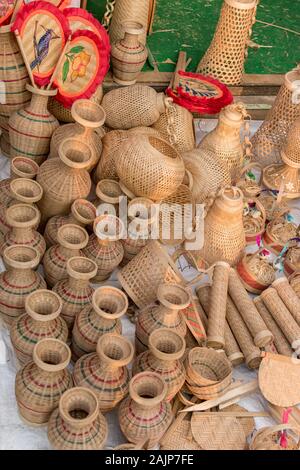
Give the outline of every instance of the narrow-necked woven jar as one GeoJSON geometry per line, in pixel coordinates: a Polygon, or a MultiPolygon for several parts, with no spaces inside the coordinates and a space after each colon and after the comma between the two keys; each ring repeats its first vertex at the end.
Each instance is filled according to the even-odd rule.
{"type": "Polygon", "coordinates": [[[113,410],[121,400],[127,396],[129,389],[129,383],[130,377],[129,372],[126,366],[131,362],[134,354],[134,349],[131,343],[127,338],[115,333],[108,333],[100,337],[97,343],[96,352],[82,356],[75,364],[73,375],[74,384],[77,386],[82,386],[93,390],[97,396],[101,413],[113,410]]]}
{"type": "Polygon", "coordinates": [[[39,263],[39,253],[35,248],[22,245],[13,245],[4,249],[3,256],[4,262],[8,269],[0,274],[0,311],[1,317],[8,326],[13,320],[25,312],[25,300],[28,295],[38,289],[46,288],[46,284],[42,277],[35,269],[39,263]]]}
{"type": "Polygon", "coordinates": [[[102,179],[109,179],[118,180],[118,176],[116,170],[115,162],[114,160],[121,145],[123,140],[127,139],[127,132],[124,130],[114,130],[105,134],[102,140],[103,147],[99,162],[95,170],[94,174],[94,178],[95,184],[102,179]]]}
{"type": "Polygon", "coordinates": [[[174,329],[164,328],[153,330],[149,337],[149,350],[142,353],[138,356],[133,365],[133,376],[140,372],[149,370],[158,373],[165,382],[167,386],[166,400],[171,401],[184,384],[185,380],[185,368],[180,360],[184,354],[186,345],[184,338],[177,333],[174,329]]]}
{"type": "Polygon", "coordinates": [[[74,361],[83,355],[89,353],[96,351],[97,344],[99,337],[107,333],[122,333],[122,325],[120,319],[126,312],[128,308],[128,300],[126,295],[118,288],[110,286],[103,286],[96,289],[92,298],[92,305],[84,308],[76,317],[72,334],[72,357],[74,361]]]}
{"type": "Polygon", "coordinates": [[[141,310],[137,318],[136,329],[136,349],[137,353],[145,351],[148,347],[150,334],[159,328],[169,328],[175,331],[183,337],[186,335],[187,327],[183,317],[181,316],[180,311],[186,308],[190,303],[190,296],[188,292],[183,286],[176,284],[161,284],[157,292],[157,298],[159,302],[159,305],[153,304],[141,310]]]}
{"type": "Polygon", "coordinates": [[[78,256],[82,256],[82,249],[88,244],[88,235],[85,229],[77,225],[67,224],[60,227],[57,234],[58,244],[51,247],[47,250],[43,259],[44,272],[46,281],[49,286],[53,287],[57,282],[68,278],[67,267],[67,263],[68,259],[78,256]]]}
{"type": "Polygon", "coordinates": [[[78,387],[74,387],[64,393],[60,399],[58,408],[53,411],[48,424],[48,438],[53,448],[57,450],[101,450],[105,445],[108,434],[108,426],[105,418],[99,410],[99,406],[96,395],[91,391],[85,388],[78,387]]]}
{"type": "Polygon", "coordinates": [[[136,375],[131,379],[129,387],[129,397],[122,402],[119,408],[119,421],[121,429],[128,441],[136,443],[147,440],[149,448],[157,444],[171,423],[173,418],[173,414],[169,403],[165,401],[167,389],[166,385],[162,378],[154,372],[146,371],[136,375]]]}
{"type": "Polygon", "coordinates": [[[16,399],[21,417],[29,424],[34,425],[42,425],[47,423],[53,410],[57,407],[61,396],[66,390],[72,387],[73,383],[71,373],[66,369],[71,359],[71,353],[69,347],[63,342],[57,339],[47,338],[39,341],[34,347],[32,360],[25,365],[18,371],[15,381],[15,389],[16,399]]]}
{"type": "Polygon", "coordinates": [[[53,291],[57,293],[62,300],[63,305],[61,315],[67,323],[69,329],[72,330],[76,316],[83,308],[91,303],[92,297],[94,290],[89,281],[94,277],[97,271],[97,267],[96,263],[89,259],[84,257],[73,257],[68,260],[66,267],[68,278],[57,282],[53,288],[53,291]]]}
{"type": "Polygon", "coordinates": [[[66,324],[60,315],[62,308],[62,302],[59,296],[55,293],[51,291],[43,289],[39,289],[27,296],[25,302],[25,309],[26,313],[22,315],[13,322],[11,326],[11,340],[17,357],[22,365],[31,360],[34,347],[39,340],[46,338],[54,338],[66,342],[68,335],[68,329],[66,324]]]}

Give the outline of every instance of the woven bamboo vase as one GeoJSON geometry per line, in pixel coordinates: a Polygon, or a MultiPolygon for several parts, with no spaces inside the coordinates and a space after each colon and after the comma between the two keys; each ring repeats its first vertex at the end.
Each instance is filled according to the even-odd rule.
{"type": "Polygon", "coordinates": [[[123,130],[114,130],[105,134],[102,139],[102,143],[103,147],[99,162],[95,170],[94,175],[94,179],[95,183],[103,179],[118,180],[118,176],[116,171],[116,167],[114,161],[115,156],[117,155],[122,143],[127,137],[127,132],[123,130]]]}
{"type": "Polygon", "coordinates": [[[150,12],[150,0],[117,0],[115,5],[111,22],[109,29],[109,34],[111,43],[114,43],[119,40],[123,38],[124,34],[124,30],[123,26],[125,21],[135,21],[140,22],[144,30],[143,34],[140,38],[142,44],[146,45],[146,38],[148,26],[148,20],[150,12]]]}
{"type": "Polygon", "coordinates": [[[92,306],[86,306],[76,317],[72,334],[72,356],[74,361],[85,354],[96,351],[97,344],[99,337],[107,333],[113,333],[122,334],[122,326],[120,318],[125,314],[128,308],[128,300],[126,296],[120,289],[110,286],[103,286],[96,289],[92,297],[92,306]]]}
{"type": "Polygon", "coordinates": [[[0,147],[5,156],[10,156],[10,147],[8,121],[10,116],[16,111],[22,108],[30,102],[30,94],[26,87],[26,85],[29,79],[24,62],[19,49],[15,36],[11,31],[11,25],[0,26],[0,48],[2,52],[1,54],[0,71],[0,79],[1,83],[5,83],[5,102],[0,102],[0,126],[2,133],[0,147]]]}
{"type": "Polygon", "coordinates": [[[99,181],[96,187],[96,191],[97,199],[94,203],[97,208],[98,215],[104,215],[109,214],[118,216],[119,210],[120,197],[125,195],[124,194],[118,182],[114,180],[108,179],[103,179],[99,181]]]}
{"type": "Polygon", "coordinates": [[[87,99],[81,99],[73,103],[71,111],[75,124],[69,124],[59,127],[53,134],[51,141],[49,158],[58,158],[60,144],[67,138],[74,138],[83,142],[89,145],[92,152],[92,158],[87,170],[91,170],[97,163],[101,155],[102,149],[101,137],[95,130],[100,128],[104,124],[106,116],[104,111],[101,106],[87,99]]]}
{"type": "Polygon", "coordinates": [[[170,404],[165,400],[167,389],[166,385],[162,378],[157,374],[153,372],[146,371],[136,375],[131,379],[129,387],[129,397],[122,402],[119,408],[119,421],[121,429],[128,441],[136,443],[147,440],[149,448],[157,444],[171,423],[173,418],[170,404]]]}
{"type": "Polygon", "coordinates": [[[53,410],[58,406],[59,400],[62,394],[73,385],[71,374],[67,369],[71,357],[71,353],[69,348],[66,344],[59,340],[51,338],[46,338],[39,341],[34,347],[32,360],[25,365],[18,371],[15,381],[15,389],[16,399],[21,416],[28,424],[37,425],[42,425],[47,423],[53,410]]]}
{"type": "Polygon", "coordinates": [[[89,281],[94,277],[97,271],[97,266],[95,262],[84,257],[72,257],[67,262],[66,269],[69,277],[65,280],[58,281],[53,288],[53,291],[57,293],[62,300],[63,305],[61,315],[66,322],[70,331],[72,331],[73,326],[76,316],[83,308],[91,303],[92,297],[94,290],[89,281]]]}
{"type": "Polygon", "coordinates": [[[103,415],[99,412],[99,407],[96,395],[91,391],[85,388],[76,387],[66,391],[60,399],[58,408],[53,411],[48,424],[48,438],[50,443],[55,450],[101,450],[105,445],[108,434],[108,428],[106,420],[103,415]]]}
{"type": "Polygon", "coordinates": [[[148,347],[150,334],[155,330],[162,327],[171,329],[173,330],[183,337],[186,335],[187,329],[186,324],[180,313],[180,311],[186,308],[190,303],[190,296],[187,290],[183,287],[177,284],[161,284],[157,292],[157,298],[159,302],[159,305],[151,305],[145,309],[141,310],[137,318],[136,329],[136,349],[137,353],[145,351],[148,347]]]}
{"type": "Polygon", "coordinates": [[[68,278],[67,267],[67,262],[70,258],[83,255],[81,250],[88,244],[88,235],[85,229],[79,226],[70,224],[66,224],[59,228],[57,237],[58,239],[58,244],[51,247],[47,250],[43,259],[43,263],[45,279],[49,287],[53,287],[57,282],[68,278]]]}
{"type": "Polygon", "coordinates": [[[32,159],[40,165],[48,156],[50,148],[50,143],[53,132],[59,127],[59,123],[55,117],[48,111],[47,107],[49,97],[57,94],[57,90],[46,90],[35,88],[27,84],[26,88],[32,95],[30,104],[26,107],[14,113],[9,120],[9,135],[11,146],[11,151],[10,153],[12,157],[19,156],[24,156],[32,159]]]}
{"type": "Polygon", "coordinates": [[[73,374],[74,384],[91,389],[97,396],[101,413],[113,410],[121,400],[127,396],[129,389],[129,381],[130,379],[129,372],[126,366],[131,362],[134,354],[134,350],[130,341],[122,336],[117,334],[108,334],[100,336],[97,344],[96,353],[92,353],[81,357],[76,363],[73,374]]]}
{"type": "Polygon", "coordinates": [[[22,245],[13,245],[5,249],[3,253],[3,257],[7,270],[0,274],[0,312],[2,320],[9,326],[14,319],[25,313],[25,300],[28,295],[38,289],[46,288],[46,284],[41,275],[35,270],[39,263],[40,256],[38,252],[35,248],[22,245]]]}
{"type": "Polygon", "coordinates": [[[160,375],[167,385],[166,401],[171,401],[177,393],[182,387],[185,381],[185,368],[180,360],[184,354],[186,345],[184,338],[177,333],[174,329],[164,328],[160,328],[153,331],[149,337],[149,350],[142,353],[138,356],[133,365],[133,376],[140,372],[149,371],[155,372],[160,375]]]}
{"type": "Polygon", "coordinates": [[[26,297],[25,304],[25,309],[26,313],[15,319],[11,326],[11,340],[17,357],[20,363],[24,364],[28,362],[32,359],[33,350],[36,343],[42,339],[47,338],[54,338],[66,343],[68,335],[68,329],[66,324],[60,315],[62,308],[62,301],[56,293],[44,289],[40,289],[33,292],[26,297]]]}
{"type": "Polygon", "coordinates": [[[92,152],[89,145],[73,138],[70,138],[63,141],[59,148],[59,158],[50,159],[43,163],[40,168],[37,176],[37,180],[42,187],[44,192],[42,200],[38,203],[42,216],[42,220],[45,221],[49,218],[55,215],[61,215],[69,213],[71,205],[76,199],[86,199],[91,189],[91,181],[89,173],[87,171],[92,159],[92,152]]]}

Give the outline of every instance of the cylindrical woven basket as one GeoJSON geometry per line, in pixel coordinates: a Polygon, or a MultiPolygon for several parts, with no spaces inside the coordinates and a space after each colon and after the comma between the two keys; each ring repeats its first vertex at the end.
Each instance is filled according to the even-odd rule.
{"type": "Polygon", "coordinates": [[[231,364],[223,353],[220,353],[211,349],[202,347],[202,348],[197,347],[192,349],[188,354],[186,361],[186,381],[188,388],[193,387],[198,387],[200,393],[202,387],[217,386],[224,387],[225,383],[227,387],[232,381],[232,368],[231,364]]]}

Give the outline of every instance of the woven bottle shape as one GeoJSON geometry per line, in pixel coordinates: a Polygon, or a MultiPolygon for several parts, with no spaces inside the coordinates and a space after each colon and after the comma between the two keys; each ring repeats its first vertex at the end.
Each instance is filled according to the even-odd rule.
{"type": "Polygon", "coordinates": [[[128,300],[126,296],[120,289],[110,286],[104,286],[96,289],[92,297],[92,305],[86,307],[76,316],[72,336],[72,356],[75,362],[82,355],[96,351],[97,344],[99,337],[107,333],[122,333],[122,325],[120,319],[126,312],[128,308],[128,300]]]}
{"type": "Polygon", "coordinates": [[[165,111],[165,95],[162,93],[157,93],[152,87],[136,84],[127,87],[123,87],[109,91],[103,98],[102,105],[106,113],[106,125],[113,129],[128,129],[140,126],[150,126],[156,122],[161,114],[165,111]]]}
{"type": "Polygon", "coordinates": [[[73,138],[63,140],[59,148],[59,158],[51,159],[42,164],[37,175],[37,179],[44,191],[43,197],[39,204],[42,215],[42,219],[47,220],[50,216],[68,214],[72,204],[76,199],[87,198],[91,188],[91,181],[90,176],[86,168],[89,167],[92,156],[92,152],[89,145],[73,138]]]}
{"type": "Polygon", "coordinates": [[[175,330],[166,328],[160,328],[153,331],[149,337],[149,350],[142,353],[137,357],[133,365],[133,376],[140,372],[147,371],[157,372],[165,382],[167,386],[166,401],[171,401],[184,384],[185,380],[185,368],[180,360],[185,352],[185,346],[186,346],[184,338],[178,334],[175,330]]]}
{"type": "Polygon", "coordinates": [[[34,347],[32,360],[25,365],[18,371],[15,381],[15,393],[19,411],[22,417],[28,424],[37,425],[42,425],[47,423],[53,410],[57,407],[61,396],[67,389],[71,388],[73,384],[71,375],[67,368],[71,358],[71,353],[69,348],[66,344],[59,340],[51,338],[46,338],[39,341],[34,347]]]}
{"type": "Polygon", "coordinates": [[[43,259],[43,263],[45,278],[48,286],[53,287],[57,282],[68,278],[67,267],[67,261],[71,258],[79,256],[83,256],[83,252],[81,250],[88,244],[88,235],[85,229],[79,226],[71,224],[66,224],[59,228],[57,237],[58,239],[58,244],[51,247],[47,250],[43,259]]]}
{"type": "Polygon", "coordinates": [[[143,135],[132,135],[123,143],[116,161],[117,172],[120,179],[129,190],[137,196],[147,197],[156,201],[168,196],[174,192],[183,181],[185,169],[183,161],[177,150],[164,140],[156,137],[143,135]]]}
{"type": "Polygon", "coordinates": [[[145,46],[148,27],[148,21],[150,13],[150,0],[117,0],[114,9],[109,29],[109,34],[111,43],[114,43],[119,40],[123,38],[124,34],[124,22],[129,21],[135,21],[141,23],[143,28],[143,32],[139,39],[145,46]]]}
{"type": "Polygon", "coordinates": [[[127,21],[122,24],[125,35],[119,40],[112,45],[111,54],[111,59],[113,71],[113,80],[120,85],[132,85],[136,83],[138,75],[145,63],[148,55],[148,52],[145,46],[140,42],[139,38],[143,33],[143,25],[135,21],[127,21]]]}
{"type": "Polygon", "coordinates": [[[62,308],[62,302],[59,296],[54,292],[43,289],[39,289],[28,295],[25,300],[25,309],[26,313],[15,319],[11,326],[11,340],[17,357],[22,365],[31,360],[34,347],[37,342],[45,338],[54,338],[66,343],[68,335],[68,329],[66,324],[60,315],[62,308]]]}
{"type": "Polygon", "coordinates": [[[11,157],[22,156],[33,159],[36,163],[41,164],[48,156],[50,148],[50,143],[53,132],[59,127],[59,123],[55,117],[48,111],[47,107],[49,97],[56,95],[57,90],[46,90],[34,88],[30,85],[25,86],[32,94],[31,101],[29,105],[15,112],[9,119],[9,135],[11,146],[11,157]]]}
{"type": "Polygon", "coordinates": [[[292,70],[285,75],[285,79],[279,91],[273,106],[267,114],[265,120],[254,135],[251,140],[254,159],[264,166],[281,162],[281,149],[286,140],[290,128],[294,121],[300,117],[300,103],[293,99],[293,94],[296,90],[297,84],[300,78],[300,70],[292,70]]]}
{"type": "Polygon", "coordinates": [[[71,111],[75,124],[69,124],[59,127],[53,134],[51,141],[49,158],[58,158],[60,144],[67,138],[75,138],[89,145],[92,152],[92,158],[86,170],[91,170],[97,163],[100,157],[102,150],[102,144],[100,135],[95,130],[100,128],[104,124],[106,116],[104,111],[101,106],[86,99],[81,99],[73,103],[71,111]]]}
{"type": "Polygon", "coordinates": [[[244,72],[244,63],[247,56],[247,48],[252,32],[251,28],[255,21],[255,17],[257,4],[257,0],[224,0],[219,19],[214,36],[210,45],[197,67],[197,72],[214,77],[227,85],[237,85],[241,83],[242,76],[244,72]]]}
{"type": "Polygon", "coordinates": [[[158,374],[147,370],[136,375],[131,380],[129,386],[129,395],[121,404],[119,408],[119,422],[121,430],[128,441],[136,443],[143,441],[148,440],[150,448],[158,442],[172,422],[173,416],[170,404],[165,401],[167,390],[166,384],[158,374]]]}
{"type": "Polygon", "coordinates": [[[190,304],[190,296],[187,290],[183,287],[177,284],[161,284],[158,289],[157,294],[159,305],[153,304],[148,307],[141,310],[138,316],[136,326],[136,350],[138,354],[144,351],[148,348],[149,336],[155,330],[162,327],[172,329],[183,337],[186,335],[187,329],[183,316],[179,313],[190,304]]]}
{"type": "Polygon", "coordinates": [[[5,101],[1,100],[0,107],[0,127],[2,132],[1,137],[1,150],[6,156],[10,156],[10,147],[8,122],[10,115],[30,102],[30,92],[25,88],[29,78],[27,73],[26,68],[17,43],[15,36],[11,31],[10,25],[0,26],[0,48],[2,52],[1,54],[0,71],[0,81],[5,83],[5,101]]]}
{"type": "Polygon", "coordinates": [[[96,217],[96,208],[93,203],[84,199],[78,199],[73,202],[71,207],[71,211],[69,215],[62,216],[60,215],[51,217],[48,221],[45,228],[44,234],[44,238],[46,242],[47,248],[58,243],[57,239],[58,229],[62,226],[66,224],[73,224],[84,227],[87,227],[91,225],[96,217]]]}
{"type": "Polygon", "coordinates": [[[226,302],[228,286],[229,272],[230,267],[228,263],[220,262],[216,262],[213,273],[213,282],[211,290],[210,303],[208,318],[207,341],[207,346],[216,349],[223,349],[225,345],[225,334],[226,312],[226,302]]]}
{"type": "Polygon", "coordinates": [[[214,153],[216,157],[222,161],[228,169],[230,173],[232,182],[236,182],[240,174],[243,162],[243,147],[241,142],[240,133],[242,127],[244,123],[245,108],[238,104],[234,104],[226,107],[221,111],[216,128],[205,136],[197,147],[199,148],[208,150],[214,153]]]}
{"type": "Polygon", "coordinates": [[[129,340],[116,333],[109,333],[100,337],[97,343],[96,352],[82,356],[76,363],[74,368],[73,377],[75,385],[85,387],[91,389],[97,396],[101,412],[107,412],[112,410],[121,401],[128,395],[130,375],[126,366],[131,362],[134,354],[133,346],[129,340]]]}
{"type": "Polygon", "coordinates": [[[92,282],[100,282],[109,278],[114,269],[119,265],[122,260],[124,252],[122,244],[119,240],[122,236],[124,230],[124,226],[122,221],[114,215],[106,214],[96,218],[94,222],[94,233],[90,236],[89,241],[86,247],[83,251],[84,256],[96,262],[98,268],[97,273],[92,282]]]}
{"type": "Polygon", "coordinates": [[[226,261],[231,265],[235,265],[241,257],[245,246],[245,236],[243,224],[243,196],[242,191],[235,187],[223,189],[215,200],[204,221],[204,245],[201,251],[203,257],[207,262],[210,265],[217,261],[226,261]]]}
{"type": "Polygon", "coordinates": [[[44,239],[40,233],[35,230],[40,220],[40,212],[35,206],[27,204],[16,204],[6,209],[6,223],[10,226],[10,230],[6,234],[4,238],[4,242],[1,247],[1,254],[6,247],[14,245],[24,245],[36,248],[40,255],[40,260],[43,256],[46,249],[46,244],[44,239]]]}
{"type": "Polygon", "coordinates": [[[59,295],[63,304],[61,315],[67,323],[69,330],[72,330],[76,315],[86,306],[90,304],[94,290],[89,281],[94,277],[97,271],[97,265],[93,261],[83,257],[73,257],[68,260],[66,268],[67,269],[68,279],[58,281],[53,288],[53,291],[59,295]]]}
{"type": "Polygon", "coordinates": [[[236,269],[239,276],[243,284],[247,291],[255,294],[259,294],[268,287],[270,286],[275,279],[276,275],[276,271],[273,266],[269,262],[261,253],[264,249],[263,247],[257,251],[251,254],[247,253],[238,263],[236,269]]]}
{"type": "Polygon", "coordinates": [[[75,387],[66,391],[60,399],[58,408],[53,411],[48,424],[48,438],[51,445],[55,450],[101,450],[105,445],[108,434],[108,426],[105,418],[99,410],[99,406],[96,395],[92,391],[85,388],[75,387]]]}
{"type": "Polygon", "coordinates": [[[99,181],[96,187],[96,191],[97,199],[94,203],[98,211],[98,215],[110,214],[113,215],[118,215],[119,211],[118,210],[121,196],[125,196],[118,182],[114,180],[108,179],[103,179],[99,181]]]}
{"type": "Polygon", "coordinates": [[[42,277],[35,270],[39,263],[39,254],[35,248],[29,247],[22,245],[15,245],[6,248],[3,253],[3,257],[7,270],[0,274],[0,309],[1,317],[6,324],[10,325],[13,320],[25,312],[25,299],[29,294],[37,289],[46,288],[46,284],[42,277]]]}

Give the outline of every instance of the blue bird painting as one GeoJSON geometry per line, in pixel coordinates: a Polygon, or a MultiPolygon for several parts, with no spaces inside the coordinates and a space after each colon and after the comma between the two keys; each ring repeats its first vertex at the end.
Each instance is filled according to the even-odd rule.
{"type": "Polygon", "coordinates": [[[34,39],[35,59],[31,62],[30,66],[31,70],[35,69],[36,67],[39,68],[39,67],[42,62],[47,56],[49,52],[50,43],[53,39],[57,39],[59,38],[52,29],[47,29],[42,26],[41,26],[44,30],[45,31],[38,41],[37,42],[36,35],[37,23],[36,25],[34,39]]]}

